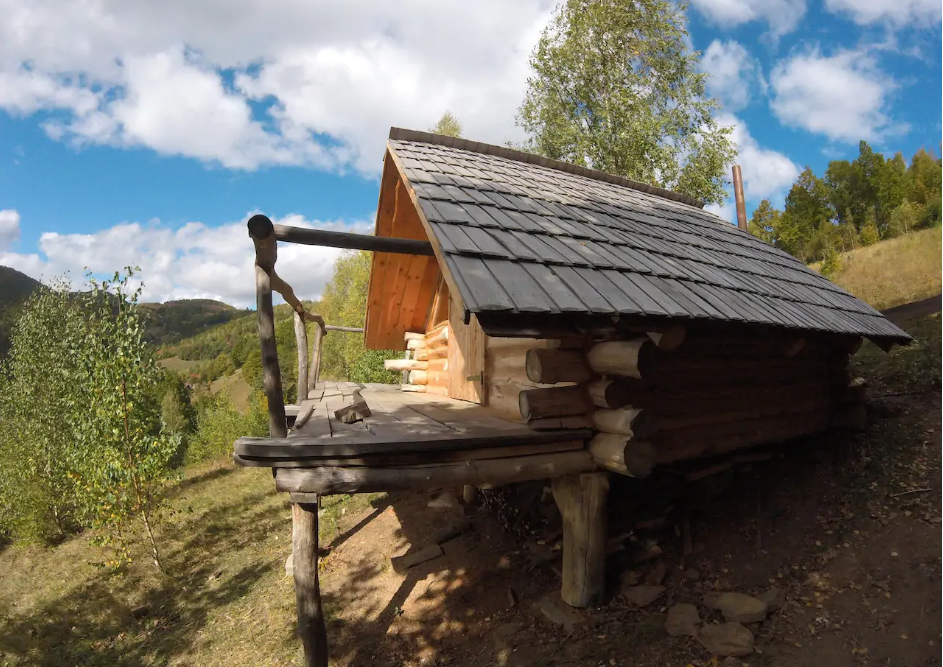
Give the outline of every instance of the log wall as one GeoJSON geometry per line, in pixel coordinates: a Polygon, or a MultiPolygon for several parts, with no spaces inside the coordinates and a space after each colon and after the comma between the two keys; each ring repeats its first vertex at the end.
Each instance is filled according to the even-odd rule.
{"type": "Polygon", "coordinates": [[[519,408],[519,398],[521,391],[530,389],[552,387],[553,384],[532,382],[527,376],[525,365],[527,352],[531,349],[552,349],[560,345],[559,341],[549,340],[505,338],[490,337],[486,337],[484,382],[486,386],[487,406],[504,418],[514,420],[522,420],[519,408]]]}
{"type": "MultiPolygon", "coordinates": [[[[859,380],[851,382],[847,374],[848,342],[812,341],[786,337],[742,338],[730,336],[687,335],[672,330],[671,335],[644,334],[622,340],[588,342],[580,348],[552,347],[541,341],[525,350],[523,359],[501,361],[525,377],[518,385],[520,416],[534,428],[564,427],[590,424],[596,433],[587,448],[601,467],[630,476],[645,477],[655,465],[724,454],[739,449],[776,443],[838,427],[862,427],[865,389],[859,380]]],[[[507,350],[521,351],[518,345],[533,341],[506,341],[507,350]]]]}
{"type": "Polygon", "coordinates": [[[448,396],[450,387],[449,358],[449,346],[452,338],[449,322],[445,321],[426,332],[406,332],[405,337],[409,359],[387,359],[384,363],[386,370],[405,371],[405,382],[401,385],[404,391],[427,393],[448,396]]]}

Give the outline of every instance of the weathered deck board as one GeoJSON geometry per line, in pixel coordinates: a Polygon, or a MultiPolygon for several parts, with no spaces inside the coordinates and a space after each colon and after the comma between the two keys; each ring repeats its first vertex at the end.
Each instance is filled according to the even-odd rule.
{"type": "Polygon", "coordinates": [[[465,450],[446,450],[414,451],[370,454],[354,457],[335,458],[327,457],[276,457],[254,458],[238,456],[234,457],[237,464],[247,467],[300,468],[331,466],[356,467],[391,467],[416,466],[518,457],[581,450],[585,447],[582,440],[570,440],[507,446],[484,447],[465,450]]]}
{"type": "Polygon", "coordinates": [[[327,382],[315,388],[314,393],[322,392],[311,418],[287,438],[240,438],[235,445],[236,461],[245,465],[280,467],[311,467],[333,465],[403,465],[497,458],[571,450],[591,434],[589,430],[535,431],[522,424],[497,418],[486,408],[460,400],[403,393],[390,386],[327,382]],[[351,400],[354,391],[358,391],[374,413],[363,421],[346,424],[334,418],[334,412],[351,400]]]}

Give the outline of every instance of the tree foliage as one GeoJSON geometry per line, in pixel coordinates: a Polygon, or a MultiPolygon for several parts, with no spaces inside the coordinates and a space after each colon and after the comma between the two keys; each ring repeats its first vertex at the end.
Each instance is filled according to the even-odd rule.
{"type": "Polygon", "coordinates": [[[72,417],[81,426],[74,464],[74,473],[87,522],[101,531],[101,541],[115,552],[114,566],[130,558],[132,523],[139,520],[146,535],[155,566],[163,569],[154,528],[164,507],[166,484],[173,479],[173,464],[180,451],[181,437],[162,428],[160,404],[154,393],[163,376],[152,349],[145,340],[145,326],[138,312],[137,303],[141,288],[129,291],[129,281],[134,271],[129,267],[124,277],[116,273],[112,279],[99,283],[93,280],[86,308],[87,333],[82,346],[74,355],[74,361],[84,376],[86,391],[90,399],[80,414],[72,417]]]}
{"type": "MultiPolygon", "coordinates": [[[[334,274],[327,286],[320,303],[319,310],[326,323],[343,326],[364,327],[372,259],[370,253],[363,251],[354,251],[343,254],[335,263],[334,274]]],[[[394,383],[399,380],[399,374],[386,371],[383,366],[383,359],[402,357],[402,352],[365,350],[362,334],[332,332],[324,338],[321,365],[321,377],[358,382],[379,382],[394,383]]]]}
{"type": "Polygon", "coordinates": [[[848,250],[919,229],[940,224],[941,190],[941,162],[922,149],[913,156],[909,165],[900,152],[888,161],[863,141],[859,143],[859,155],[854,161],[838,160],[830,162],[822,179],[808,167],[802,172],[786,197],[784,211],[775,210],[767,200],[763,200],[754,213],[749,228],[750,232],[805,261],[823,260],[835,252],[848,250]]]}
{"type": "Polygon", "coordinates": [[[530,135],[526,149],[546,156],[671,189],[705,201],[720,203],[726,198],[723,189],[728,166],[736,152],[729,136],[731,129],[718,126],[713,116],[718,104],[705,95],[706,74],[698,71],[699,53],[688,51],[685,7],[666,0],[568,0],[561,5],[542,34],[529,62],[532,70],[517,121],[530,135]]]}
{"type": "Polygon", "coordinates": [[[198,415],[196,432],[186,451],[185,462],[189,464],[215,457],[230,454],[235,440],[244,436],[268,436],[268,424],[267,405],[262,391],[254,391],[250,394],[248,414],[244,414],[237,409],[228,391],[221,391],[215,395],[207,396],[201,403],[198,415]]]}
{"type": "Polygon", "coordinates": [[[446,110],[434,127],[430,128],[430,132],[437,134],[458,138],[462,137],[462,125],[456,116],[451,111],[446,110]]]}
{"type": "Polygon", "coordinates": [[[96,528],[98,541],[112,549],[114,556],[109,562],[113,567],[129,560],[137,521],[145,534],[156,566],[163,568],[154,528],[162,513],[165,484],[173,478],[174,461],[178,458],[188,410],[182,405],[170,407],[177,395],[160,391],[168,382],[145,338],[146,332],[136,304],[141,290],[129,291],[130,268],[125,276],[98,283],[93,280],[91,292],[70,295],[64,282],[39,290],[29,299],[16,325],[11,354],[0,381],[0,403],[4,418],[0,422],[0,515],[4,528],[16,537],[54,539],[79,526],[96,528]]]}
{"type": "Polygon", "coordinates": [[[0,364],[0,528],[14,539],[47,542],[59,540],[77,527],[80,522],[72,465],[79,436],[79,424],[73,417],[85,408],[87,389],[82,370],[73,364],[73,355],[86,338],[86,322],[79,304],[69,296],[68,284],[63,281],[36,290],[26,300],[14,325],[9,358],[0,364]]]}

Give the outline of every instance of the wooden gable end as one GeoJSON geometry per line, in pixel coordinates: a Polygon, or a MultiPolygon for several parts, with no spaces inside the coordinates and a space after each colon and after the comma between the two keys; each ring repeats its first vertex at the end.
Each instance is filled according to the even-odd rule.
{"type": "MultiPolygon", "coordinates": [[[[404,333],[408,331],[424,331],[436,290],[441,278],[441,273],[435,257],[374,252],[368,294],[365,328],[365,346],[370,349],[405,349],[404,333]]],[[[385,160],[378,204],[375,236],[401,238],[425,241],[429,240],[407,186],[397,166],[388,153],[385,160]]]]}

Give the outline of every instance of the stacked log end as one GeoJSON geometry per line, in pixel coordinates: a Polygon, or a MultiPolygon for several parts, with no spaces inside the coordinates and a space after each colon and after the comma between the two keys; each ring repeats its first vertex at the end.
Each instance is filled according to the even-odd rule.
{"type": "Polygon", "coordinates": [[[449,391],[448,356],[449,328],[447,323],[426,333],[414,332],[405,332],[406,348],[411,352],[411,359],[388,359],[384,363],[386,370],[403,371],[404,378],[401,388],[404,392],[425,393],[448,396],[449,391]]]}
{"type": "Polygon", "coordinates": [[[868,391],[862,380],[850,380],[847,374],[848,350],[830,341],[787,336],[759,338],[700,334],[671,329],[627,339],[597,342],[580,349],[541,349],[528,351],[526,366],[529,380],[556,386],[523,391],[520,395],[520,414],[534,428],[592,428],[595,432],[587,448],[600,467],[626,475],[645,477],[654,465],[718,455],[753,446],[773,444],[832,428],[861,429],[866,425],[865,399],[868,391]]]}

